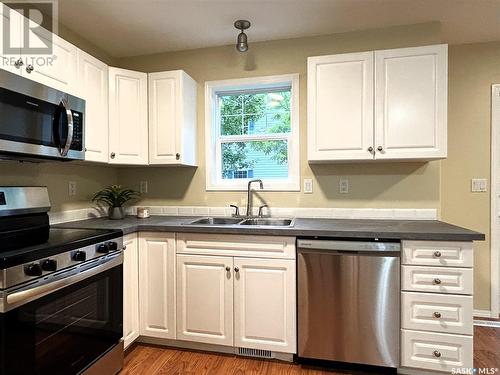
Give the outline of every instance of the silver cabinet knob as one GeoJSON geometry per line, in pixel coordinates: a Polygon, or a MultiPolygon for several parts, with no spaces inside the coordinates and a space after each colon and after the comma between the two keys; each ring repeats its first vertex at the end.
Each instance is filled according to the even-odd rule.
{"type": "Polygon", "coordinates": [[[123,245],[122,250],[126,250],[127,246],[125,245],[123,245]]]}
{"type": "Polygon", "coordinates": [[[234,270],[235,272],[239,272],[239,267],[235,267],[234,270]]]}
{"type": "Polygon", "coordinates": [[[176,156],[176,160],[180,160],[180,155],[181,157],[180,153],[176,153],[175,158],[176,156]]]}
{"type": "Polygon", "coordinates": [[[226,266],[225,269],[228,273],[229,272],[231,271],[231,268],[228,266],[226,266]]]}
{"type": "Polygon", "coordinates": [[[30,64],[28,66],[27,64],[26,71],[26,72],[30,74],[30,73],[34,71],[34,66],[30,64]]]}
{"type": "Polygon", "coordinates": [[[441,284],[441,280],[439,278],[435,278],[433,281],[433,283],[437,285],[441,284]]]}
{"type": "Polygon", "coordinates": [[[441,253],[440,251],[435,251],[433,255],[437,258],[440,258],[442,254],[441,253]]]}
{"type": "Polygon", "coordinates": [[[374,149],[371,145],[370,147],[368,147],[367,151],[371,153],[373,153],[374,149]]]}
{"type": "Polygon", "coordinates": [[[441,319],[441,313],[437,312],[434,312],[433,315],[434,317],[439,319],[440,317],[441,319]]]}
{"type": "Polygon", "coordinates": [[[22,59],[20,57],[14,64],[14,65],[18,70],[22,65],[23,67],[24,63],[22,59]]]}
{"type": "Polygon", "coordinates": [[[114,159],[116,155],[113,151],[110,155],[111,159],[114,159]]]}
{"type": "Polygon", "coordinates": [[[383,151],[383,147],[382,146],[378,146],[377,149],[379,152],[383,151]]]}
{"type": "Polygon", "coordinates": [[[441,353],[437,350],[436,349],[433,353],[434,357],[438,358],[441,357],[441,353]]]}

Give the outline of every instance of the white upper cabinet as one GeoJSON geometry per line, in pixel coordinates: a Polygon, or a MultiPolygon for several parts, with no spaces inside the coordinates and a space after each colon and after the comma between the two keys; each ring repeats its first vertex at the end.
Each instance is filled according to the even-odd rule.
{"type": "Polygon", "coordinates": [[[52,43],[52,53],[48,55],[22,55],[26,61],[26,65],[22,67],[22,75],[32,80],[70,94],[78,96],[77,77],[77,48],[73,45],[53,33],[52,35],[49,31],[43,30],[36,35],[45,43],[52,43]]]}
{"type": "Polygon", "coordinates": [[[421,47],[375,51],[375,99],[375,142],[377,159],[430,159],[445,158],[447,154],[447,45],[435,45],[421,47]]]}
{"type": "Polygon", "coordinates": [[[108,91],[108,66],[104,63],[90,55],[78,49],[78,68],[79,96],[86,100],[85,125],[85,161],[108,162],[108,91]]]}
{"type": "Polygon", "coordinates": [[[178,165],[196,166],[196,155],[197,100],[197,86],[195,81],[182,70],[153,73],[148,74],[149,84],[149,164],[178,165]]]}
{"type": "Polygon", "coordinates": [[[22,61],[21,57],[22,35],[22,25],[23,17],[18,13],[14,11],[9,11],[9,9],[2,4],[0,4],[0,22],[1,20],[0,30],[2,30],[2,36],[0,39],[0,57],[2,60],[0,64],[0,68],[16,74],[21,74],[22,70],[21,71],[22,66],[16,64],[16,62],[22,61]],[[3,32],[4,28],[5,27],[9,26],[10,46],[13,50],[11,53],[4,53],[7,40],[3,32]]]}
{"type": "Polygon", "coordinates": [[[429,46],[316,57],[308,58],[308,158],[310,162],[354,161],[359,160],[429,160],[447,157],[447,45],[433,45],[429,46]]]}
{"type": "Polygon", "coordinates": [[[148,82],[146,73],[109,67],[109,162],[113,164],[148,165],[148,141],[147,86],[148,82]]]}
{"type": "Polygon", "coordinates": [[[374,158],[372,150],[373,144],[373,52],[358,53],[313,57],[308,58],[308,157],[310,162],[330,160],[365,160],[374,158]]]}

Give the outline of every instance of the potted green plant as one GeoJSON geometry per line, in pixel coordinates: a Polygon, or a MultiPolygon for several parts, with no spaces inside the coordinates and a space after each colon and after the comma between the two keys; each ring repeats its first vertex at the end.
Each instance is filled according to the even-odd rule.
{"type": "Polygon", "coordinates": [[[140,197],[140,193],[136,191],[131,189],[125,188],[119,185],[112,185],[98,192],[93,196],[92,201],[100,204],[108,206],[108,215],[110,219],[117,220],[125,218],[125,213],[123,205],[131,200],[135,199],[140,197]]]}

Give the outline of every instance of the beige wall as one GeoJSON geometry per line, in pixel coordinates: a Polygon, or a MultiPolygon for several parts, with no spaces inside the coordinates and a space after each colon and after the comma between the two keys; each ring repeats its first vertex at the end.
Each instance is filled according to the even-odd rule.
{"type": "Polygon", "coordinates": [[[73,209],[84,208],[92,206],[90,202],[93,193],[108,185],[117,183],[118,178],[116,169],[105,166],[100,166],[79,164],[75,162],[64,162],[22,163],[15,161],[0,161],[0,186],[47,186],[48,188],[53,212],[73,209]],[[68,181],[75,181],[77,184],[77,194],[70,197],[68,193],[68,181]]]}
{"type": "Polygon", "coordinates": [[[458,225],[477,230],[487,235],[487,241],[475,243],[475,308],[488,309],[490,302],[490,199],[489,193],[470,193],[470,179],[474,177],[490,177],[491,84],[500,82],[500,42],[477,44],[452,46],[449,50],[449,65],[448,158],[441,163],[441,201],[442,219],[458,225]]]}
{"type": "Polygon", "coordinates": [[[306,64],[308,56],[439,43],[439,24],[429,23],[410,26],[324,36],[255,43],[251,43],[249,52],[244,54],[238,53],[233,46],[227,46],[120,59],[118,63],[122,67],[149,72],[178,69],[183,69],[198,82],[198,141],[199,168],[146,168],[123,169],[119,171],[120,182],[137,188],[140,180],[148,180],[150,193],[144,199],[144,204],[213,205],[224,206],[231,203],[243,203],[244,194],[240,192],[205,192],[204,127],[204,81],[292,73],[300,73],[300,140],[301,178],[313,178],[314,194],[304,194],[300,192],[266,192],[261,195],[270,206],[335,207],[406,207],[439,208],[439,162],[427,163],[359,163],[347,165],[321,165],[311,166],[307,163],[306,148],[306,64]],[[350,193],[339,195],[338,190],[339,177],[347,177],[350,181],[350,193]]]}

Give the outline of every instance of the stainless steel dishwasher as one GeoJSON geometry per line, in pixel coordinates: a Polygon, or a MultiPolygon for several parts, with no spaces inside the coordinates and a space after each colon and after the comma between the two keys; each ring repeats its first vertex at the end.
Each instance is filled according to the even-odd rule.
{"type": "Polygon", "coordinates": [[[400,307],[400,243],[371,241],[298,240],[298,355],[302,358],[317,359],[389,367],[397,367],[399,363],[400,307]]]}

